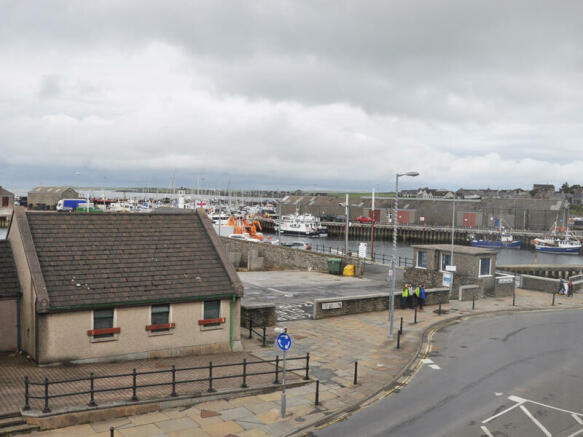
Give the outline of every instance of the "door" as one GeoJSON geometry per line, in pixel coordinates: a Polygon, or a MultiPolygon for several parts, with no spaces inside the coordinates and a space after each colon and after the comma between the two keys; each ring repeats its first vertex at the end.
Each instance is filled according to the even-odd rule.
{"type": "Polygon", "coordinates": [[[404,224],[408,225],[410,222],[410,211],[406,210],[399,210],[397,216],[398,214],[398,224],[404,224]]]}
{"type": "Polygon", "coordinates": [[[474,213],[463,213],[462,221],[462,226],[467,227],[475,227],[476,225],[476,214],[474,213]]]}

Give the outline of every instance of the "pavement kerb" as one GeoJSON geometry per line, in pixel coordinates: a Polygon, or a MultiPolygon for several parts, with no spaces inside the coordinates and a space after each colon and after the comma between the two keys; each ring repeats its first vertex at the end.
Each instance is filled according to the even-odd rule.
{"type": "Polygon", "coordinates": [[[369,396],[352,405],[337,411],[323,418],[285,435],[285,437],[298,436],[306,436],[311,432],[342,420],[350,414],[369,405],[374,402],[392,394],[397,389],[399,389],[409,383],[419,368],[422,361],[429,353],[431,349],[431,338],[437,331],[448,325],[464,320],[476,317],[508,313],[546,311],[583,310],[583,305],[569,306],[571,307],[557,308],[538,307],[528,308],[521,308],[517,306],[509,309],[492,310],[477,312],[466,314],[458,314],[445,319],[436,321],[427,327],[421,334],[421,340],[418,345],[417,350],[412,357],[391,381],[369,396]],[[400,379],[407,373],[409,373],[408,377],[405,381],[400,379]],[[425,348],[425,352],[421,351],[425,348]]]}

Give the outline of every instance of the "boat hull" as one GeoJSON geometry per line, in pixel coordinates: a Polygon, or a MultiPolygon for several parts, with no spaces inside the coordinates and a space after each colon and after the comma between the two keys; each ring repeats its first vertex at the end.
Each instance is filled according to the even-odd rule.
{"type": "Polygon", "coordinates": [[[287,235],[301,236],[316,237],[324,236],[326,235],[322,235],[319,231],[310,231],[312,232],[304,231],[299,231],[283,229],[281,231],[282,234],[287,235]]]}
{"type": "Polygon", "coordinates": [[[578,255],[580,251],[581,247],[573,247],[565,248],[555,247],[543,246],[535,245],[535,250],[543,253],[560,254],[569,254],[578,255]]]}
{"type": "Polygon", "coordinates": [[[469,244],[474,247],[489,248],[497,249],[508,248],[513,248],[520,249],[521,245],[521,241],[520,240],[509,242],[496,241],[480,240],[474,240],[469,244]]]}

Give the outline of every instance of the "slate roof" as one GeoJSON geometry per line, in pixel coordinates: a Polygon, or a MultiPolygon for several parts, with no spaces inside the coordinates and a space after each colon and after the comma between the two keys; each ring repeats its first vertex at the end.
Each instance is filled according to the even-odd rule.
{"type": "Polygon", "coordinates": [[[20,291],[18,278],[16,268],[10,243],[8,240],[0,240],[0,297],[7,296],[16,296],[20,291]]]}
{"type": "Polygon", "coordinates": [[[49,311],[55,311],[80,308],[93,308],[107,306],[136,305],[158,302],[190,301],[217,294],[233,294],[242,295],[242,288],[234,270],[228,271],[211,239],[209,232],[215,232],[203,220],[198,213],[184,214],[125,214],[121,213],[85,214],[75,214],[28,212],[27,218],[49,297],[49,311]]]}

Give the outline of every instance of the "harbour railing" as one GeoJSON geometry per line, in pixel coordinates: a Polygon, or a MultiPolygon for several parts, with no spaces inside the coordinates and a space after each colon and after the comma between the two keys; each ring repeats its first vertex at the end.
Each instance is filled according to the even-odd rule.
{"type": "MultiPolygon", "coordinates": [[[[316,244],[311,245],[313,251],[323,253],[327,253],[333,255],[343,256],[344,252],[343,248],[338,247],[326,246],[322,244],[314,243],[316,244]]],[[[382,252],[374,252],[372,259],[375,262],[385,264],[391,264],[392,257],[390,254],[386,254],[382,252]]],[[[405,267],[414,267],[414,262],[413,258],[408,257],[404,256],[397,256],[397,265],[405,267]]],[[[352,251],[348,249],[348,256],[358,257],[358,251],[356,250],[352,251]]],[[[370,256],[365,259],[366,262],[371,260],[370,256]]]]}
{"type": "MultiPolygon", "coordinates": [[[[223,364],[214,364],[210,360],[208,366],[184,367],[178,368],[173,364],[170,369],[143,371],[138,372],[135,367],[131,372],[107,375],[96,375],[92,372],[88,377],[58,380],[31,381],[28,376],[24,376],[24,411],[31,410],[31,404],[40,401],[42,412],[46,414],[51,412],[50,400],[72,398],[70,403],[59,403],[59,408],[82,405],[84,397],[88,407],[97,407],[96,395],[102,395],[108,393],[127,393],[107,400],[108,405],[112,402],[136,402],[142,398],[148,399],[173,398],[182,395],[201,395],[205,392],[211,393],[217,391],[213,384],[218,381],[240,379],[240,388],[248,388],[248,378],[264,375],[275,375],[272,384],[280,384],[280,379],[282,361],[278,354],[274,360],[244,360],[240,362],[223,364]],[[194,392],[186,388],[186,384],[195,384],[199,386],[194,392]],[[230,373],[234,370],[240,369],[240,373],[230,373]]],[[[309,380],[309,368],[310,354],[306,352],[306,356],[287,357],[287,361],[300,361],[302,366],[290,364],[286,371],[304,373],[303,380],[309,380]]]]}

